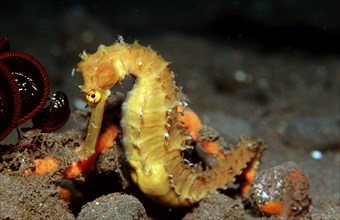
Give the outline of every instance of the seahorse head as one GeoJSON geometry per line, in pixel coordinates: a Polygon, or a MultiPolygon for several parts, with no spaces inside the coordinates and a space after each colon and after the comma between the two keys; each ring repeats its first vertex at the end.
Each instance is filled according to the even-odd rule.
{"type": "Polygon", "coordinates": [[[117,48],[122,46],[119,42],[113,45],[108,47],[103,45],[99,46],[98,50],[93,54],[88,54],[84,51],[81,55],[82,61],[78,65],[78,71],[83,75],[84,84],[80,87],[82,91],[85,95],[89,104],[100,101],[97,99],[105,91],[109,90],[124,78],[124,75],[126,75],[126,69],[121,59],[121,48],[117,48]]]}
{"type": "Polygon", "coordinates": [[[81,55],[82,60],[78,65],[77,71],[81,73],[83,77],[84,83],[80,88],[86,98],[88,104],[91,108],[91,117],[89,122],[88,131],[84,145],[84,147],[79,152],[80,158],[85,159],[89,158],[95,151],[96,143],[100,130],[106,101],[110,94],[110,89],[123,79],[127,72],[122,60],[127,54],[128,50],[123,41],[120,41],[111,46],[107,46],[101,45],[94,54],[88,54],[84,51],[81,55]]]}

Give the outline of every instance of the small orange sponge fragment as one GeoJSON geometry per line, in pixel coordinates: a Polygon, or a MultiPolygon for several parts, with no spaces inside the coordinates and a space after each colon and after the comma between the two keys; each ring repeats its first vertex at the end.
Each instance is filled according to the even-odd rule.
{"type": "Polygon", "coordinates": [[[35,166],[35,170],[34,172],[38,175],[42,175],[47,173],[51,173],[55,171],[59,166],[59,161],[57,158],[53,157],[45,157],[47,158],[35,159],[34,162],[35,166]]]}

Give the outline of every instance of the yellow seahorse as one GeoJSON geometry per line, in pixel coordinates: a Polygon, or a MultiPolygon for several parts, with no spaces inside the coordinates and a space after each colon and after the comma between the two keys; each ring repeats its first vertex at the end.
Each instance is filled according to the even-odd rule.
{"type": "Polygon", "coordinates": [[[101,45],[94,54],[81,53],[82,60],[78,66],[78,70],[82,73],[84,84],[80,88],[85,95],[92,112],[89,124],[87,136],[82,149],[79,154],[82,159],[88,159],[94,152],[101,125],[105,101],[110,94],[110,89],[123,80],[126,75],[131,74],[135,79],[135,83],[122,106],[122,116],[121,125],[123,133],[123,142],[127,158],[131,168],[131,175],[133,180],[146,195],[157,202],[170,206],[183,206],[192,204],[202,199],[208,194],[216,192],[216,189],[222,188],[235,180],[235,176],[240,174],[249,162],[257,158],[263,146],[261,142],[252,139],[242,138],[239,144],[230,151],[225,151],[222,155],[216,155],[217,165],[204,169],[191,166],[185,163],[181,152],[190,148],[189,144],[192,137],[183,129],[183,123],[179,120],[187,104],[181,100],[180,92],[174,81],[174,75],[168,68],[169,63],[164,60],[154,51],[150,48],[143,47],[136,42],[132,44],[125,43],[122,39],[110,46],[101,45]]]}

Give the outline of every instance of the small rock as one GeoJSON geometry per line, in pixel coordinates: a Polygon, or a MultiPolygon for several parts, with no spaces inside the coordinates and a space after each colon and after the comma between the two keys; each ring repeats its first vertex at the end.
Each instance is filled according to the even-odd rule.
{"type": "Polygon", "coordinates": [[[193,209],[193,213],[188,213],[182,220],[201,219],[211,220],[220,219],[245,219],[245,212],[242,204],[240,200],[235,200],[231,198],[221,194],[213,194],[215,195],[210,195],[205,198],[200,202],[198,207],[193,209]]]}
{"type": "Polygon", "coordinates": [[[123,219],[146,219],[147,217],[146,212],[143,206],[138,199],[130,195],[126,195],[118,193],[115,193],[103,196],[98,198],[91,202],[90,202],[83,206],[81,211],[79,214],[77,219],[81,220],[90,219],[103,219],[101,220],[107,219],[114,220],[114,219],[118,220],[123,219]]]}
{"type": "Polygon", "coordinates": [[[100,175],[100,174],[109,175],[113,173],[117,173],[120,178],[120,181],[122,185],[123,189],[125,189],[130,185],[129,172],[128,164],[124,160],[124,154],[122,150],[115,142],[113,147],[108,149],[104,152],[99,154],[95,163],[95,169],[96,173],[100,175]]]}
{"type": "Polygon", "coordinates": [[[118,149],[119,148],[115,146],[114,148],[110,148],[108,149],[104,152],[98,155],[98,157],[95,163],[95,168],[97,173],[99,174],[104,173],[115,172],[119,166],[119,161],[120,163],[119,157],[122,157],[122,153],[116,149],[118,149]],[[118,152],[119,154],[116,153],[118,152]]]}
{"type": "Polygon", "coordinates": [[[307,178],[303,172],[298,168],[296,164],[292,162],[288,162],[288,163],[278,166],[272,168],[261,172],[257,175],[250,192],[250,202],[257,211],[266,216],[282,216],[286,217],[291,216],[300,216],[306,214],[310,203],[309,196],[310,185],[307,178]]]}

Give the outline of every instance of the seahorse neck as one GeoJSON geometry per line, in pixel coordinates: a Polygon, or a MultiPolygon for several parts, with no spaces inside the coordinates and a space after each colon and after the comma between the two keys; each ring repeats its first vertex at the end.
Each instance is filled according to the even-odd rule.
{"type": "Polygon", "coordinates": [[[133,89],[136,89],[137,86],[141,86],[145,88],[143,91],[144,95],[151,95],[155,97],[161,95],[158,93],[164,93],[168,107],[173,107],[172,105],[178,104],[179,101],[177,95],[177,88],[174,81],[173,73],[169,71],[168,67],[169,63],[156,54],[157,53],[151,49],[143,47],[137,44],[132,44],[134,45],[130,45],[128,59],[124,59],[123,62],[126,68],[127,73],[133,76],[136,80],[136,84],[133,89]]]}

